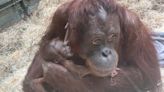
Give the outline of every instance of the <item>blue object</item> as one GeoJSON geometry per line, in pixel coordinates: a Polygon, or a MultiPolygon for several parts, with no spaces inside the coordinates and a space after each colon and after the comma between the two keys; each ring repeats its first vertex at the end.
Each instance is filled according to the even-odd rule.
{"type": "Polygon", "coordinates": [[[156,48],[159,61],[160,66],[163,67],[164,67],[164,32],[154,32],[153,34],[152,32],[152,37],[154,41],[155,48],[156,48]]]}

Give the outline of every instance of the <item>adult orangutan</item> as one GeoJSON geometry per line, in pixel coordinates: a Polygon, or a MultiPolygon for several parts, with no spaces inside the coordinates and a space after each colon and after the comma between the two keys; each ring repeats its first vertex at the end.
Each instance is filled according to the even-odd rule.
{"type": "Polygon", "coordinates": [[[42,39],[40,44],[40,48],[35,57],[30,67],[23,83],[23,88],[24,92],[160,92],[162,87],[161,82],[160,72],[155,49],[153,45],[152,40],[149,34],[149,31],[136,14],[130,11],[124,7],[119,5],[113,0],[72,0],[60,6],[56,11],[52,20],[52,22],[49,28],[42,39]],[[120,69],[117,71],[118,67],[120,69]]]}

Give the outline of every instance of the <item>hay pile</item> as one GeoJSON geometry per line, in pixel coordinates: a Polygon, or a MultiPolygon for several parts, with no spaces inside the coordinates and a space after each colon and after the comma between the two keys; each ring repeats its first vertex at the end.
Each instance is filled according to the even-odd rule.
{"type": "MultiPolygon", "coordinates": [[[[26,73],[28,67],[32,60],[34,55],[38,48],[38,43],[39,41],[46,29],[57,6],[65,0],[41,0],[38,10],[34,13],[31,17],[21,21],[10,27],[4,30],[0,34],[0,92],[22,92],[21,88],[21,83],[26,73]]],[[[150,28],[155,31],[164,31],[164,1],[162,0],[118,0],[129,8],[137,12],[146,24],[150,25],[150,28]]]]}

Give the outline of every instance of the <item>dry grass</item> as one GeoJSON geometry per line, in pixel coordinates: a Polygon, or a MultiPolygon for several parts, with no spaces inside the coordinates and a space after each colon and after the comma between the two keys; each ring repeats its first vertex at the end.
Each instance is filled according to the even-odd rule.
{"type": "Polygon", "coordinates": [[[129,8],[129,9],[134,11],[137,12],[141,19],[143,19],[144,22],[154,31],[164,31],[164,1],[162,0],[119,0],[120,2],[129,8]]]}
{"type": "MultiPolygon", "coordinates": [[[[16,24],[4,30],[3,31],[0,35],[0,92],[22,92],[21,89],[21,83],[26,73],[28,67],[32,60],[34,55],[37,50],[39,41],[46,29],[56,8],[63,0],[42,0],[40,3],[38,10],[34,13],[32,17],[28,18],[27,21],[23,20],[16,24]]],[[[150,28],[155,31],[164,31],[164,1],[162,0],[117,0],[119,1],[125,5],[130,9],[136,11],[147,25],[150,25],[150,28]]]]}

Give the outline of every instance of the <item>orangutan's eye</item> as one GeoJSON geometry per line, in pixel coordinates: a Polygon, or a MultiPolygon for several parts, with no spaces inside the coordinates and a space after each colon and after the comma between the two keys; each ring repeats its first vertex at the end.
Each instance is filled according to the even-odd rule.
{"type": "Polygon", "coordinates": [[[114,39],[117,38],[117,34],[113,33],[109,35],[108,38],[109,43],[110,42],[114,39]]]}
{"type": "Polygon", "coordinates": [[[98,38],[94,38],[92,41],[92,45],[100,45],[102,41],[102,39],[98,38]]]}

